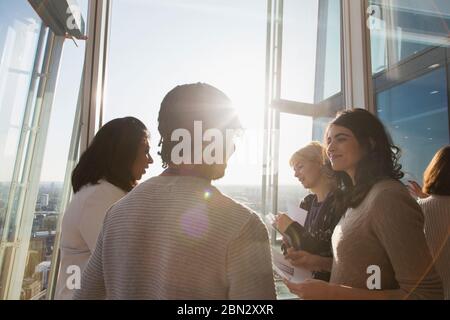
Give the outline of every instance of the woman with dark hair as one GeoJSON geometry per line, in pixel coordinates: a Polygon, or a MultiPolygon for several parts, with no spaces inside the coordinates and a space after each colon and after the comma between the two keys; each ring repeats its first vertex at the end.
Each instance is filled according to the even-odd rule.
{"type": "Polygon", "coordinates": [[[433,158],[424,173],[422,193],[429,196],[418,201],[423,211],[425,218],[425,235],[428,245],[435,260],[435,267],[443,282],[444,288],[444,295],[446,300],[450,300],[450,244],[449,240],[450,228],[450,145],[440,149],[433,158]]]}
{"type": "Polygon", "coordinates": [[[336,227],[332,237],[333,261],[330,283],[317,280],[311,280],[298,284],[286,282],[291,291],[305,299],[442,299],[442,283],[433,267],[432,259],[423,232],[423,215],[420,208],[399,180],[403,175],[399,162],[399,150],[392,142],[381,121],[365,109],[356,109],[341,112],[329,125],[326,134],[327,154],[334,170],[338,172],[339,199],[348,209],[336,227]]]}
{"type": "Polygon", "coordinates": [[[72,183],[74,195],[64,215],[61,230],[61,261],[55,297],[57,299],[71,299],[73,295],[73,289],[77,288],[76,282],[69,277],[75,274],[81,275],[94,249],[107,210],[135,186],[153,160],[149,153],[148,132],[144,124],[136,118],[126,117],[113,120],[107,123],[100,129],[87,149],[82,155],[72,174],[72,183]]]}

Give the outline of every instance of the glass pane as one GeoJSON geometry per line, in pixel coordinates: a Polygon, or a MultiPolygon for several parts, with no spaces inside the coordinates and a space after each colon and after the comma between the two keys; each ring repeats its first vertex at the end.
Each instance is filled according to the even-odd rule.
{"type": "Polygon", "coordinates": [[[283,12],[283,31],[281,83],[281,99],[310,103],[318,103],[340,92],[341,88],[341,29],[340,0],[285,0],[283,12]]]}
{"type": "MultiPolygon", "coordinates": [[[[38,193],[27,260],[22,289],[22,299],[29,299],[39,297],[46,298],[42,291],[47,290],[51,266],[52,255],[56,249],[54,245],[58,220],[61,215],[63,185],[65,176],[73,126],[78,99],[85,52],[85,42],[76,40],[77,44],[70,40],[65,42],[60,66],[58,82],[49,125],[38,193]]],[[[80,2],[81,14],[85,19],[87,11],[87,2],[80,2]]]]}
{"type": "Polygon", "coordinates": [[[407,175],[406,179],[413,179],[419,182],[422,181],[423,172],[436,151],[443,146],[449,143],[449,127],[447,85],[445,68],[441,68],[422,76],[381,92],[377,96],[377,103],[378,115],[385,123],[392,135],[393,140],[402,150],[401,162],[407,175]]]}
{"type": "MultiPolygon", "coordinates": [[[[277,200],[279,212],[285,212],[294,216],[301,201],[308,193],[308,192],[294,176],[294,172],[289,163],[291,156],[299,149],[311,141],[312,133],[312,118],[282,113],[280,116],[280,128],[279,134],[280,139],[279,150],[278,185],[278,196],[277,200]]],[[[276,278],[276,286],[278,299],[289,299],[297,297],[290,292],[280,279],[276,278]]],[[[280,252],[280,242],[273,241],[274,245],[272,249],[280,252]]],[[[277,240],[281,240],[281,236],[279,233],[271,234],[272,238],[276,234],[277,240]]]]}
{"type": "Polygon", "coordinates": [[[307,195],[308,191],[303,188],[299,181],[295,178],[293,169],[289,166],[289,161],[292,155],[299,149],[312,141],[312,118],[308,117],[286,114],[280,114],[280,139],[279,158],[278,181],[279,188],[278,195],[278,211],[289,212],[297,208],[301,200],[307,195]]]}
{"type": "Polygon", "coordinates": [[[4,231],[6,209],[14,168],[24,113],[27,99],[41,23],[39,19],[27,1],[0,1],[0,165],[0,237],[4,231]]]}
{"type": "Polygon", "coordinates": [[[211,1],[193,0],[188,2],[179,0],[159,0],[149,1],[127,0],[115,0],[113,4],[108,67],[108,74],[104,118],[104,122],[122,116],[135,116],[144,122],[151,132],[151,153],[155,161],[141,181],[158,174],[162,171],[157,144],[160,138],[157,129],[157,121],[160,103],[167,92],[179,84],[201,82],[206,82],[224,91],[233,101],[246,130],[228,166],[226,176],[214,183],[225,192],[234,195],[240,194],[240,200],[255,209],[260,210],[260,186],[262,167],[262,151],[265,80],[266,21],[267,10],[265,1],[257,0],[237,1],[223,0],[211,1]],[[135,37],[137,30],[145,30],[146,35],[138,39],[135,37]]]}
{"type": "Polygon", "coordinates": [[[404,0],[394,0],[390,1],[376,0],[369,0],[372,16],[369,20],[369,26],[371,30],[372,58],[372,69],[373,73],[377,73],[414,55],[430,47],[443,46],[448,46],[448,37],[450,30],[450,2],[446,0],[420,1],[404,0]]]}

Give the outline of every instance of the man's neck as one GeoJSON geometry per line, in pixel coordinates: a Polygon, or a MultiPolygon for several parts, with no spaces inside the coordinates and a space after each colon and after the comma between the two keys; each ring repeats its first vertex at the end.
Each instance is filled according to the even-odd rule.
{"type": "Polygon", "coordinates": [[[200,165],[179,165],[169,164],[168,168],[160,175],[173,176],[190,176],[202,178],[208,181],[209,182],[211,182],[211,179],[205,171],[203,167],[200,165]]]}

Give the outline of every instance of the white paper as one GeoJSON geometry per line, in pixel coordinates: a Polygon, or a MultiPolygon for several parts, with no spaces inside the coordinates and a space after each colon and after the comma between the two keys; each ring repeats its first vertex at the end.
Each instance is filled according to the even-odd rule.
{"type": "Polygon", "coordinates": [[[274,271],[282,277],[294,283],[301,283],[308,279],[312,278],[312,272],[303,268],[295,267],[287,260],[284,257],[284,255],[274,249],[272,252],[273,258],[273,267],[274,271]]]}
{"type": "Polygon", "coordinates": [[[297,206],[293,206],[295,205],[291,206],[288,206],[288,211],[287,213],[290,218],[295,221],[299,223],[303,226],[304,226],[307,214],[307,211],[297,206]]]}

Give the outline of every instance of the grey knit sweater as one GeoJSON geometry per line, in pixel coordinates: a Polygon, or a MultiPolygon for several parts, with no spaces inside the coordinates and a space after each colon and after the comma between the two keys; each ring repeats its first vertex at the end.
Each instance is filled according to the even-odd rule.
{"type": "Polygon", "coordinates": [[[114,206],[107,213],[95,250],[82,276],[81,289],[75,291],[75,299],[276,299],[271,260],[271,254],[267,230],[260,218],[253,212],[224,195],[204,179],[184,176],[158,176],[150,179],[138,186],[114,206]]]}
{"type": "Polygon", "coordinates": [[[432,264],[432,259],[423,233],[424,221],[422,212],[419,206],[401,183],[393,180],[384,180],[375,184],[362,202],[357,208],[349,209],[336,227],[332,236],[333,262],[331,278],[329,282],[357,288],[368,289],[368,279],[373,273],[372,265],[380,268],[381,290],[403,290],[405,298],[414,299],[443,299],[442,283],[432,264]]]}
{"type": "Polygon", "coordinates": [[[450,229],[450,196],[441,196],[433,195],[427,198],[419,200],[419,204],[424,212],[425,218],[425,236],[429,247],[433,256],[436,260],[435,267],[443,282],[445,299],[450,300],[450,243],[449,239],[450,229]]]}

